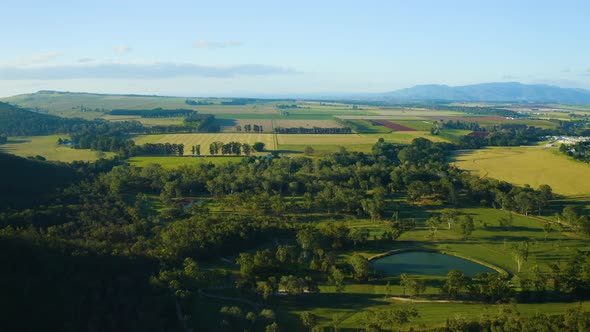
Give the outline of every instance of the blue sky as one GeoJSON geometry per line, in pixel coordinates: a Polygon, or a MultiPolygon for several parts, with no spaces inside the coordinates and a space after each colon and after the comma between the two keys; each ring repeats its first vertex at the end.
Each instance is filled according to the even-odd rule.
{"type": "Polygon", "coordinates": [[[508,81],[549,84],[567,87],[590,88],[590,1],[437,1],[411,0],[369,1],[109,1],[51,1],[3,0],[0,24],[0,97],[44,89],[114,93],[130,93],[199,96],[263,96],[287,94],[354,92],[383,92],[420,84],[437,84],[460,85],[485,82],[508,81]]]}

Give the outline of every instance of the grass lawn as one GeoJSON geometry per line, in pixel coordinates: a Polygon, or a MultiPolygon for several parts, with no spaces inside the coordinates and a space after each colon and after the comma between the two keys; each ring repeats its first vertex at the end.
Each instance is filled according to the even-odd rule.
{"type": "Polygon", "coordinates": [[[590,181],[587,177],[590,173],[590,165],[575,161],[554,153],[555,148],[533,147],[492,147],[478,150],[470,150],[459,152],[454,158],[454,162],[457,167],[474,172],[482,177],[495,178],[519,185],[528,184],[535,188],[542,184],[549,184],[556,193],[567,196],[574,195],[585,195],[590,194],[590,181]]]}
{"type": "Polygon", "coordinates": [[[12,137],[10,137],[7,144],[0,145],[0,151],[13,154],[19,156],[24,157],[40,155],[44,157],[48,160],[68,162],[79,160],[80,161],[94,161],[101,157],[108,158],[115,154],[109,152],[105,153],[94,151],[87,149],[75,149],[70,147],[57,145],[58,138],[68,138],[68,135],[51,135],[49,136],[12,137]]]}

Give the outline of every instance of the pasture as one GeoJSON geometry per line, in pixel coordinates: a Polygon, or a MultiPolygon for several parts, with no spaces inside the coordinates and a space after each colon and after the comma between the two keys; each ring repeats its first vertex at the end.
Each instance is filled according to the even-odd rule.
{"type": "Polygon", "coordinates": [[[317,134],[295,135],[281,134],[277,135],[278,144],[283,145],[308,145],[313,146],[318,145],[337,145],[347,147],[351,145],[375,144],[379,138],[384,138],[385,141],[395,143],[410,143],[414,138],[423,137],[435,142],[446,141],[444,138],[432,135],[428,132],[414,131],[412,132],[402,132],[371,134],[343,134],[325,135],[317,134]]]}
{"type": "Polygon", "coordinates": [[[189,157],[167,156],[142,156],[140,157],[132,157],[129,161],[131,165],[139,167],[144,167],[151,164],[157,164],[167,169],[172,169],[184,166],[189,166],[204,163],[211,163],[217,165],[233,162],[240,162],[245,157],[237,156],[231,156],[189,157]]]}
{"type": "Polygon", "coordinates": [[[58,138],[68,138],[67,135],[52,135],[48,136],[18,137],[11,137],[7,144],[0,145],[0,151],[13,154],[18,156],[25,157],[41,155],[48,160],[68,162],[77,161],[93,161],[103,157],[105,158],[114,156],[114,153],[106,153],[88,150],[89,149],[77,149],[57,144],[58,138]]]}
{"type": "Polygon", "coordinates": [[[453,161],[457,167],[474,172],[481,177],[489,177],[520,185],[528,184],[535,188],[542,184],[549,184],[557,194],[569,196],[590,194],[590,182],[588,178],[590,171],[590,165],[575,161],[557,153],[556,148],[532,147],[494,147],[477,150],[462,151],[456,154],[453,161]]]}
{"type": "Polygon", "coordinates": [[[266,150],[276,150],[276,144],[274,138],[274,134],[256,133],[196,133],[192,134],[174,134],[152,135],[142,135],[134,137],[133,139],[138,146],[147,143],[160,143],[183,144],[185,145],[185,155],[190,155],[190,147],[194,145],[201,145],[201,154],[205,155],[209,155],[209,145],[214,142],[224,142],[222,143],[237,142],[251,144],[258,142],[264,143],[266,150]]]}

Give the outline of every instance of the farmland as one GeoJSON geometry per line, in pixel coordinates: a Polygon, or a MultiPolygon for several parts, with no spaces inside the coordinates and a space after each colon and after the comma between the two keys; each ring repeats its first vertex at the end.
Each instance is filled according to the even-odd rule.
{"type": "MultiPolygon", "coordinates": [[[[484,126],[507,123],[557,129],[559,122],[540,119],[509,120],[494,113],[486,115],[434,110],[418,107],[350,105],[338,103],[295,101],[258,101],[241,105],[221,105],[227,99],[203,99],[203,104],[186,105],[183,98],[113,96],[111,102],[104,96],[91,96],[84,105],[103,105],[114,108],[149,109],[156,107],[197,109],[201,114],[215,114],[215,125],[220,126],[220,133],[173,133],[176,128],[164,128],[171,133],[154,135],[129,134],[150,132],[152,125],[179,125],[183,118],[142,118],[138,116],[111,116],[99,109],[71,108],[64,115],[96,113],[111,123],[99,123],[114,130],[103,137],[74,133],[70,136],[92,143],[98,138],[105,153],[57,146],[57,136],[13,137],[0,149],[23,156],[42,154],[50,160],[89,160],[117,154],[119,158],[105,172],[95,176],[89,166],[88,181],[71,191],[62,201],[72,202],[70,221],[83,222],[87,233],[68,224],[46,229],[17,224],[39,233],[105,252],[165,261],[173,271],[158,264],[144,276],[162,287],[179,283],[165,279],[179,273],[195,272],[193,277],[213,275],[200,290],[192,289],[181,305],[188,317],[187,325],[209,330],[218,329],[228,310],[253,311],[253,305],[272,309],[282,330],[302,330],[299,315],[305,312],[315,315],[318,326],[352,331],[367,328],[367,312],[416,308],[421,315],[398,329],[425,330],[444,326],[459,310],[465,319],[479,319],[483,316],[516,309],[521,317],[533,317],[536,313],[559,314],[576,306],[567,290],[558,290],[550,280],[545,278],[543,298],[526,297],[526,280],[535,277],[537,271],[557,279],[548,265],[556,262],[564,264],[579,251],[588,251],[587,232],[574,221],[562,222],[565,206],[574,206],[580,215],[587,214],[590,183],[586,180],[590,166],[571,160],[533,138],[528,146],[485,147],[473,150],[457,150],[471,129],[463,124],[435,131],[434,120],[477,122],[484,126]],[[371,257],[396,249],[431,250],[458,256],[506,271],[510,276],[496,280],[507,287],[499,303],[464,291],[457,301],[443,291],[446,278],[420,271],[421,262],[410,262],[417,271],[408,278],[424,282],[424,289],[410,298],[400,276],[370,271],[366,276],[357,277],[354,259],[371,257]],[[242,156],[209,156],[211,142],[232,142],[249,143],[264,142],[266,150],[249,158],[242,156]],[[354,128],[354,134],[275,134],[274,128],[344,127],[354,128]],[[310,281],[318,288],[291,294],[285,278],[310,281]],[[549,195],[543,203],[539,191],[519,187],[527,184],[535,189],[549,183],[557,197],[549,195]],[[266,254],[269,267],[244,269],[250,254],[254,263],[266,254]],[[177,156],[181,148],[140,146],[148,143],[184,144],[184,156],[177,156]],[[278,246],[291,251],[289,263],[279,261],[278,246]],[[263,133],[244,132],[245,125],[263,126],[263,133]],[[202,157],[189,156],[193,145],[200,145],[202,157]],[[342,289],[333,284],[337,269],[342,275],[342,289]],[[523,261],[516,250],[526,244],[528,256],[523,261]],[[271,276],[278,284],[277,289],[264,293],[264,286],[273,283],[271,276]],[[522,195],[538,204],[522,208],[522,195]],[[484,180],[492,177],[510,182],[513,186],[484,180]],[[180,266],[189,257],[199,266],[180,266]],[[496,196],[512,202],[497,207],[496,196]],[[121,123],[128,120],[139,121],[147,127],[121,123]],[[305,248],[307,230],[314,249],[305,248]],[[107,213],[92,211],[103,206],[107,213]]],[[[42,111],[58,113],[66,104],[62,95],[47,95],[59,102],[42,111]]],[[[49,216],[62,208],[36,207],[49,216]]],[[[517,135],[506,130],[510,145],[517,135]]],[[[590,308],[590,302],[581,301],[581,308],[590,308]]],[[[83,102],[77,94],[73,100],[83,102]]]]}
{"type": "Polygon", "coordinates": [[[234,134],[226,133],[213,133],[209,134],[201,133],[197,133],[193,134],[179,134],[157,135],[149,135],[137,136],[133,138],[136,144],[155,143],[163,143],[184,144],[186,148],[185,151],[185,155],[190,154],[190,146],[197,145],[201,145],[201,154],[209,154],[208,148],[211,143],[216,142],[225,142],[223,143],[235,142],[253,144],[257,142],[261,142],[265,144],[266,149],[271,150],[276,149],[276,146],[273,134],[257,133],[238,133],[234,134]]]}
{"type": "Polygon", "coordinates": [[[0,151],[13,154],[24,157],[41,155],[48,160],[68,162],[79,160],[80,161],[91,161],[96,160],[102,157],[106,158],[115,155],[112,153],[102,153],[85,149],[75,149],[71,147],[57,145],[58,138],[65,138],[66,136],[51,135],[49,136],[19,137],[11,137],[7,144],[0,145],[0,151]]]}
{"type": "Polygon", "coordinates": [[[585,195],[590,194],[590,181],[585,181],[590,171],[590,166],[568,159],[561,155],[557,155],[555,149],[549,149],[541,147],[517,147],[511,148],[503,147],[501,148],[489,148],[472,151],[467,151],[457,154],[454,162],[457,167],[475,172],[480,176],[494,178],[521,185],[528,184],[534,187],[544,184],[549,184],[558,193],[564,195],[585,195]]]}
{"type": "Polygon", "coordinates": [[[415,129],[401,125],[400,124],[385,120],[373,120],[372,122],[385,127],[391,129],[395,131],[415,131],[415,129]]]}

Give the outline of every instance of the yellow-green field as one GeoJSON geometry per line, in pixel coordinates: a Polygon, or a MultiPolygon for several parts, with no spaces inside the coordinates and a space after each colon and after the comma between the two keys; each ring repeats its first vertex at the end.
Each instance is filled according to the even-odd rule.
{"type": "Polygon", "coordinates": [[[412,132],[402,132],[371,134],[336,134],[332,135],[312,134],[305,135],[289,134],[281,134],[277,135],[278,144],[283,145],[308,145],[312,146],[317,145],[334,145],[346,147],[350,145],[356,145],[375,144],[379,138],[384,138],[386,142],[401,143],[410,143],[414,138],[423,137],[435,142],[446,141],[444,138],[432,135],[428,132],[422,131],[414,131],[412,132]]]}
{"type": "Polygon", "coordinates": [[[239,162],[243,157],[239,156],[201,157],[182,157],[160,156],[144,156],[140,157],[133,157],[128,161],[133,165],[139,167],[144,167],[150,164],[156,164],[160,165],[164,168],[172,169],[173,168],[177,168],[181,166],[188,166],[203,163],[212,163],[216,165],[223,164],[230,162],[239,162]]]}
{"type": "Polygon", "coordinates": [[[51,135],[49,136],[19,137],[11,137],[8,143],[0,146],[0,151],[13,154],[19,156],[24,157],[40,155],[49,160],[69,162],[78,160],[85,161],[91,161],[99,159],[101,157],[109,157],[115,155],[112,153],[102,153],[85,149],[74,149],[70,147],[57,145],[58,138],[67,138],[67,135],[51,135]]]}
{"type": "Polygon", "coordinates": [[[176,134],[154,135],[143,135],[134,137],[133,139],[138,146],[147,143],[160,143],[183,144],[185,145],[185,155],[191,154],[190,147],[194,145],[201,145],[201,154],[209,154],[209,144],[217,141],[225,143],[236,142],[251,144],[258,142],[263,142],[265,145],[265,149],[272,150],[276,149],[274,134],[256,133],[197,133],[193,134],[176,134]]]}
{"type": "Polygon", "coordinates": [[[549,184],[556,193],[568,196],[590,194],[590,165],[571,160],[564,156],[557,154],[556,148],[532,147],[495,147],[484,149],[460,152],[454,159],[457,167],[474,172],[482,177],[495,178],[519,185],[529,184],[533,187],[537,187],[542,184],[549,184]]]}

